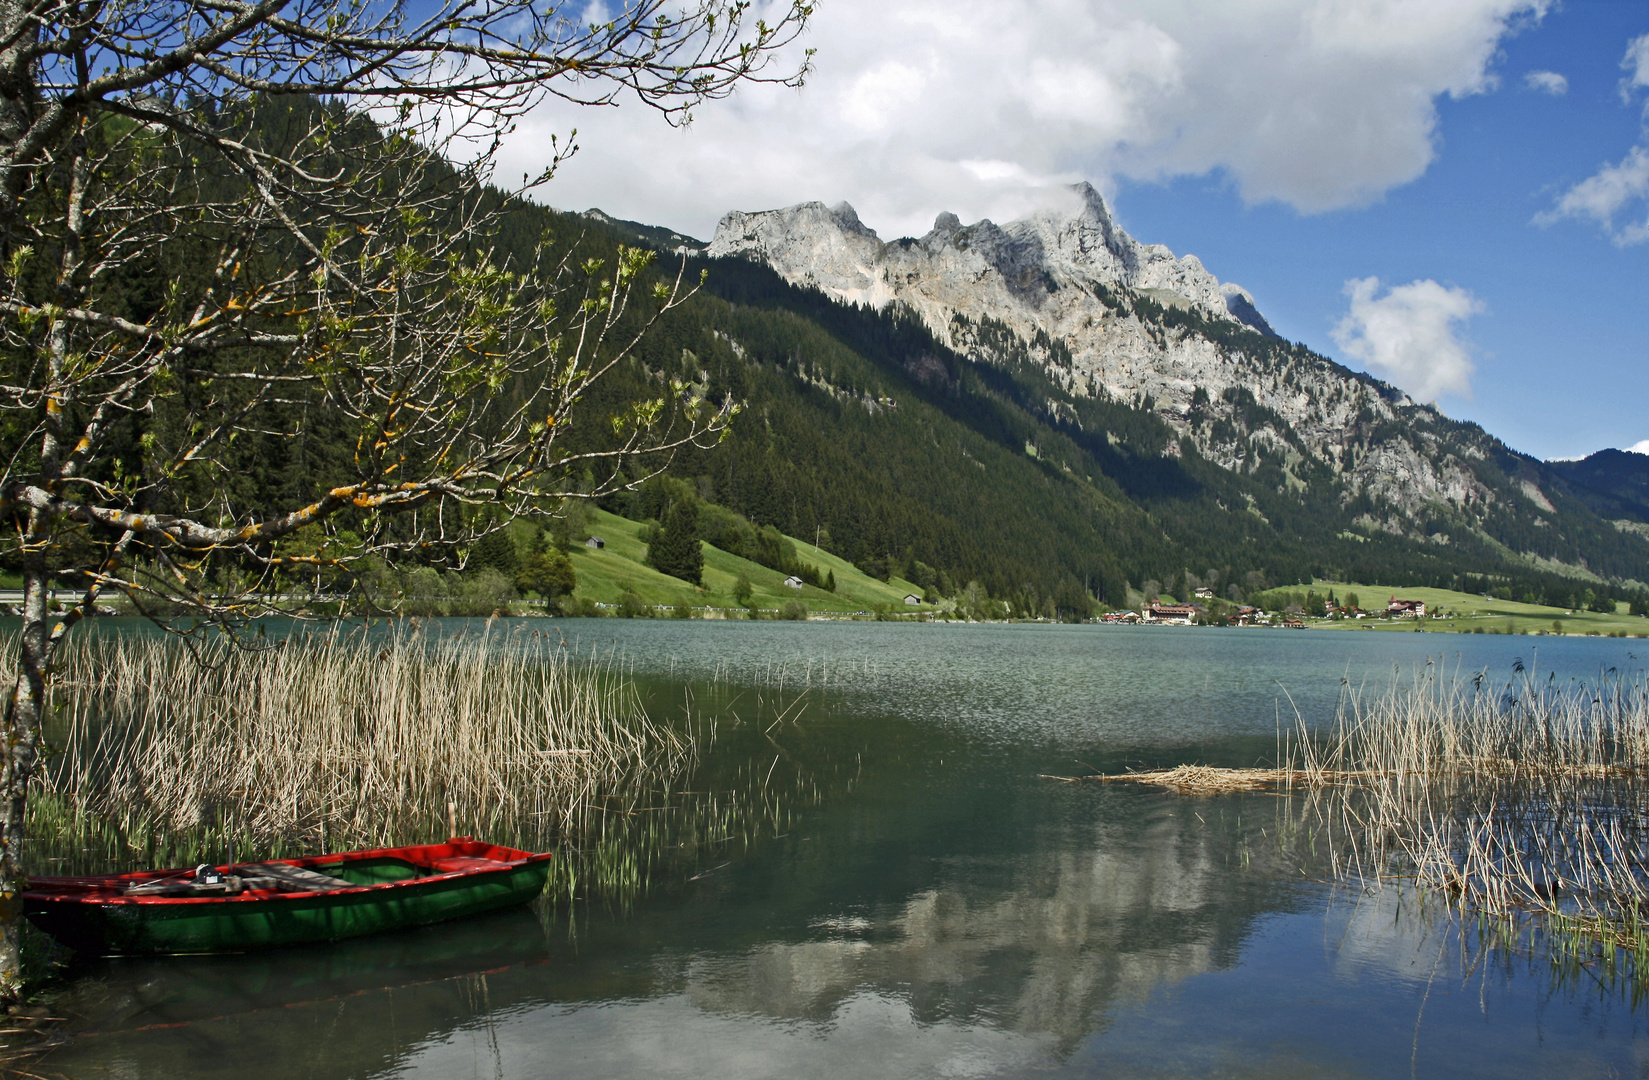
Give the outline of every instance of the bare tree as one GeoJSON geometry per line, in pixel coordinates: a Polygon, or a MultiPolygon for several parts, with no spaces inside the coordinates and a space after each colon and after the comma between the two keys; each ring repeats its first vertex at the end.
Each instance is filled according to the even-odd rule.
{"type": "Polygon", "coordinates": [[[572,475],[597,477],[591,496],[622,482],[628,458],[718,437],[730,408],[677,383],[609,412],[607,438],[570,449],[563,435],[590,387],[629,357],[649,326],[692,293],[692,284],[650,271],[651,253],[621,247],[611,258],[574,260],[544,244],[506,244],[508,198],[546,181],[571,147],[559,144],[546,171],[507,192],[493,185],[493,156],[515,118],[549,96],[596,106],[633,96],[680,124],[695,106],[753,80],[800,84],[808,54],[772,66],[803,29],[810,5],[780,0],[769,23],[743,0],[635,0],[596,26],[538,0],[451,0],[412,17],[403,5],[354,0],[0,0],[0,442],[8,456],[0,482],[5,552],[23,569],[23,627],[0,776],[0,999],[17,995],[25,808],[54,651],[104,594],[230,626],[273,609],[309,568],[465,542],[489,521],[553,504],[572,475]],[[230,482],[253,441],[293,437],[306,417],[350,449],[322,489],[281,508],[241,505],[230,482]],[[52,580],[76,582],[75,599],[58,615],[49,611],[52,580]]]}

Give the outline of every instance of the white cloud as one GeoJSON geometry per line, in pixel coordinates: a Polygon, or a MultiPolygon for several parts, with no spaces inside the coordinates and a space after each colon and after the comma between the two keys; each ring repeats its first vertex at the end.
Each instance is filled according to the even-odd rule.
{"type": "MultiPolygon", "coordinates": [[[[1590,219],[1599,225],[1618,246],[1628,246],[1649,241],[1649,144],[1639,143],[1619,163],[1603,165],[1596,174],[1576,184],[1560,196],[1552,209],[1536,215],[1535,224],[1548,225],[1569,218],[1590,219]],[[1644,220],[1616,225],[1617,216],[1635,217],[1644,214],[1644,220]]],[[[1629,73],[1621,82],[1621,99],[1629,103],[1637,88],[1649,87],[1649,33],[1630,41],[1620,66],[1629,73]]]]}
{"type": "Polygon", "coordinates": [[[1389,288],[1382,296],[1378,277],[1348,280],[1344,293],[1351,299],[1348,314],[1333,328],[1332,337],[1348,355],[1363,362],[1375,374],[1395,384],[1419,401],[1435,402],[1442,394],[1471,395],[1470,379],[1474,371],[1470,344],[1460,336],[1458,324],[1485,309],[1469,291],[1427,279],[1389,288]]]}
{"type": "Polygon", "coordinates": [[[1497,49],[1518,26],[1544,14],[1550,0],[1194,0],[1166,5],[1158,0],[835,0],[819,6],[804,44],[817,49],[815,75],[801,92],[757,86],[703,108],[690,129],[670,132],[646,108],[577,109],[551,101],[526,120],[507,149],[505,176],[542,165],[551,132],[577,127],[583,148],[543,196],[558,207],[592,206],[706,235],[725,210],[770,208],[806,199],[849,200],[883,234],[921,233],[939,210],[1006,221],[1041,200],[1047,189],[1086,177],[1105,187],[1117,179],[1224,173],[1248,202],[1277,200],[1309,212],[1365,203],[1421,175],[1436,155],[1437,98],[1492,90],[1497,49]],[[995,170],[972,168],[982,161],[1006,164],[995,170]]]}
{"type": "Polygon", "coordinates": [[[1645,439],[1629,447],[1625,448],[1628,452],[1632,452],[1649,455],[1649,439],[1645,439]]]}
{"type": "Polygon", "coordinates": [[[1617,245],[1626,246],[1649,240],[1649,218],[1617,226],[1616,218],[1634,204],[1640,204],[1634,212],[1643,212],[1642,202],[1649,198],[1649,147],[1640,145],[1633,148],[1621,162],[1603,167],[1593,176],[1575,185],[1562,195],[1552,209],[1536,216],[1536,224],[1551,224],[1564,218],[1586,218],[1596,222],[1608,233],[1617,245]]]}
{"type": "Polygon", "coordinates": [[[1624,101],[1630,101],[1631,94],[1638,88],[1649,87],[1649,32],[1630,41],[1621,66],[1629,74],[1622,80],[1621,93],[1624,101]]]}
{"type": "Polygon", "coordinates": [[[1529,88],[1555,96],[1561,96],[1567,93],[1568,83],[1566,77],[1559,73],[1544,70],[1526,72],[1525,83],[1529,88]]]}

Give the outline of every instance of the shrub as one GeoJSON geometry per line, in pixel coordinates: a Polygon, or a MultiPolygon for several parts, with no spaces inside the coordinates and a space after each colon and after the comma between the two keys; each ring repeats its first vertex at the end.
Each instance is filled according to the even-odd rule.
{"type": "Polygon", "coordinates": [[[535,592],[548,601],[572,593],[576,588],[577,580],[575,571],[568,555],[554,547],[547,550],[533,552],[522,559],[520,569],[515,575],[515,586],[523,592],[535,592]]]}
{"type": "Polygon", "coordinates": [[[779,617],[786,620],[801,621],[808,619],[809,611],[805,603],[799,600],[792,599],[784,602],[780,610],[779,617]]]}
{"type": "Polygon", "coordinates": [[[448,583],[454,585],[449,606],[449,613],[454,615],[487,616],[500,609],[507,610],[510,602],[518,599],[518,594],[511,580],[498,570],[487,568],[448,583]]]}
{"type": "Polygon", "coordinates": [[[603,611],[594,601],[587,598],[576,598],[569,595],[561,598],[558,606],[562,615],[566,617],[580,617],[593,618],[603,616],[603,611]]]}

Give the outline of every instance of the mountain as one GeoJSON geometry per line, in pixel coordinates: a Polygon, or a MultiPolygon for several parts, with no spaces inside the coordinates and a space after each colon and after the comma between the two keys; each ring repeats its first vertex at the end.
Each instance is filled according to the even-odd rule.
{"type": "Polygon", "coordinates": [[[654,249],[670,253],[695,252],[701,251],[706,245],[701,241],[666,228],[623,219],[615,219],[595,207],[583,212],[582,217],[609,230],[622,234],[631,239],[654,249]]]}
{"type": "MultiPolygon", "coordinates": [[[[1328,515],[1357,542],[1400,538],[1434,550],[1450,548],[1483,566],[1539,568],[1586,577],[1649,580],[1649,546],[1610,525],[1554,467],[1510,449],[1475,425],[1454,421],[1394,387],[1276,336],[1244,289],[1219,282],[1196,258],[1137,242],[1115,223],[1099,193],[1084,183],[1070,190],[1068,203],[1002,226],[986,220],[965,227],[953,214],[941,214],[927,235],[884,242],[848,206],[807,203],[775,211],[727,213],[705,253],[714,260],[754,260],[798,288],[816,290],[841,304],[911,312],[939,342],[978,369],[1031,372],[1048,384],[1040,399],[1021,402],[1047,423],[1091,445],[1096,437],[1139,458],[1152,449],[1106,427],[1091,405],[1119,406],[1158,421],[1169,435],[1155,451],[1164,460],[1194,457],[1217,466],[1230,504],[1217,513],[1256,512],[1262,496],[1287,495],[1328,515]]],[[[1156,511],[1171,492],[1134,484],[1118,473],[1130,496],[1156,511]]]]}
{"type": "Polygon", "coordinates": [[[1547,466],[1569,483],[1576,496],[1601,516],[1615,520],[1618,526],[1624,522],[1649,527],[1649,454],[1623,451],[1616,449],[1604,449],[1580,460],[1547,462],[1547,466]]]}

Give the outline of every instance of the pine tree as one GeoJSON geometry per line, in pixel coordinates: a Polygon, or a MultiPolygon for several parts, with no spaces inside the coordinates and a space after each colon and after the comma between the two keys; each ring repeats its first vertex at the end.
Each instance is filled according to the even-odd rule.
{"type": "Polygon", "coordinates": [[[648,564],[661,572],[698,585],[702,580],[703,555],[697,529],[698,509],[696,499],[685,498],[673,501],[665,508],[659,527],[649,544],[646,559],[648,564]]]}
{"type": "Polygon", "coordinates": [[[472,573],[485,569],[496,570],[508,577],[513,577],[521,568],[520,552],[508,528],[502,528],[484,535],[476,544],[464,568],[472,573]]]}

